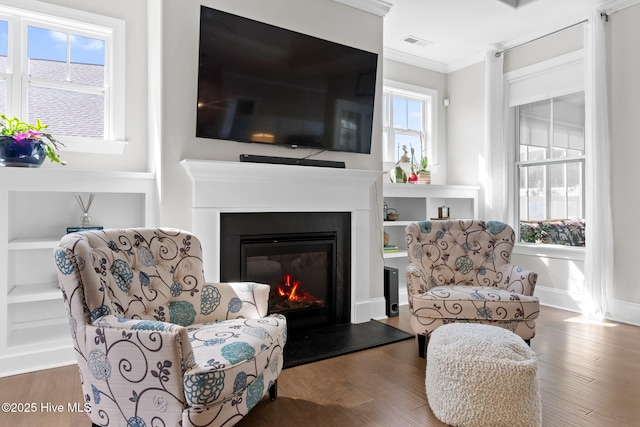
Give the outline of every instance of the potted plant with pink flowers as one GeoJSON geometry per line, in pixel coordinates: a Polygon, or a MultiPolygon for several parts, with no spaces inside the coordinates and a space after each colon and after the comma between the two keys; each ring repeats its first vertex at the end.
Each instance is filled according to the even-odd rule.
{"type": "Polygon", "coordinates": [[[0,118],[5,122],[0,124],[0,166],[34,167],[38,167],[44,162],[45,158],[49,158],[52,163],[66,164],[60,158],[57,152],[63,144],[58,141],[50,134],[44,131],[48,126],[44,124],[38,119],[34,125],[29,124],[20,120],[16,117],[10,118],[3,114],[0,114],[0,118]]]}

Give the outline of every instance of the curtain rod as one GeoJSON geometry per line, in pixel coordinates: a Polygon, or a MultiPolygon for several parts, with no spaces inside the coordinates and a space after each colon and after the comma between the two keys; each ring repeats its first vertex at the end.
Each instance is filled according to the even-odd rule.
{"type": "MultiPolygon", "coordinates": [[[[547,34],[538,37],[516,45],[504,49],[495,53],[495,57],[498,57],[504,53],[511,50],[541,39],[555,34],[574,27],[582,24],[588,22],[588,18],[583,20],[575,23],[556,30],[547,34]]],[[[603,18],[608,22],[609,15],[605,12],[603,12],[599,15],[603,18]]]]}

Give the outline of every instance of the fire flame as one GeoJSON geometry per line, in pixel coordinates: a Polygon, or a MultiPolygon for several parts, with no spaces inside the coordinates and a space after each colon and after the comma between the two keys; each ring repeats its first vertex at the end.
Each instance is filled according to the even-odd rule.
{"type": "Polygon", "coordinates": [[[278,285],[277,292],[279,296],[284,297],[290,301],[316,300],[317,299],[306,292],[299,290],[300,284],[300,280],[293,280],[291,274],[285,274],[283,279],[284,283],[278,285]]]}

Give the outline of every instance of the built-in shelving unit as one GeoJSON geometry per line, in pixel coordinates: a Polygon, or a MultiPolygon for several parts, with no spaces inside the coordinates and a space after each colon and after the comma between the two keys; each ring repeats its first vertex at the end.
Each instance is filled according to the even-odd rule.
{"type": "Polygon", "coordinates": [[[79,226],[82,213],[75,198],[78,194],[86,201],[90,193],[96,193],[90,212],[94,224],[108,228],[144,227],[153,225],[155,176],[149,173],[100,171],[82,171],[59,168],[26,169],[5,167],[0,170],[0,377],[13,374],[67,364],[75,361],[67,319],[53,261],[53,250],[68,227],[79,226]]]}
{"type": "Polygon", "coordinates": [[[478,203],[479,187],[473,186],[404,184],[385,183],[383,189],[384,201],[388,209],[395,209],[400,217],[394,221],[384,221],[384,231],[389,235],[390,244],[398,247],[398,252],[384,252],[385,265],[398,269],[400,304],[406,303],[406,282],[404,272],[407,262],[407,255],[405,239],[405,227],[412,222],[426,220],[438,217],[438,207],[448,206],[451,219],[472,219],[478,217],[478,203]]]}

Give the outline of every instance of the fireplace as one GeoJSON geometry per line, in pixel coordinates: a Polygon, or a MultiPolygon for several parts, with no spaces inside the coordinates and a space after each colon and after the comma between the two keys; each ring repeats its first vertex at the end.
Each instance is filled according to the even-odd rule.
{"type": "MultiPolygon", "coordinates": [[[[203,267],[208,281],[240,280],[240,267],[238,263],[230,273],[227,256],[240,254],[240,244],[228,241],[229,235],[234,233],[233,225],[221,224],[230,216],[238,214],[273,213],[284,221],[296,221],[286,214],[304,211],[313,214],[312,221],[304,220],[304,228],[293,231],[271,231],[275,234],[325,231],[332,228],[314,229],[312,224],[321,224],[324,216],[331,217],[335,212],[347,217],[347,226],[341,225],[338,235],[336,266],[337,282],[344,281],[344,296],[339,292],[338,298],[343,298],[345,306],[349,306],[348,314],[342,316],[347,322],[362,323],[385,315],[384,297],[372,297],[372,289],[382,289],[382,269],[380,228],[378,222],[381,210],[381,185],[375,184],[383,173],[370,170],[330,168],[187,159],[180,161],[191,181],[191,231],[200,238],[204,256],[203,267]]],[[[265,232],[258,222],[252,225],[253,229],[242,233],[258,235],[265,232]]]]}
{"type": "Polygon", "coordinates": [[[221,215],[221,243],[227,250],[221,251],[221,281],[252,281],[269,284],[271,289],[268,311],[281,313],[288,318],[288,327],[292,332],[350,322],[350,264],[349,260],[350,246],[350,217],[349,213],[301,212],[285,212],[281,213],[226,213],[221,215]]]}

